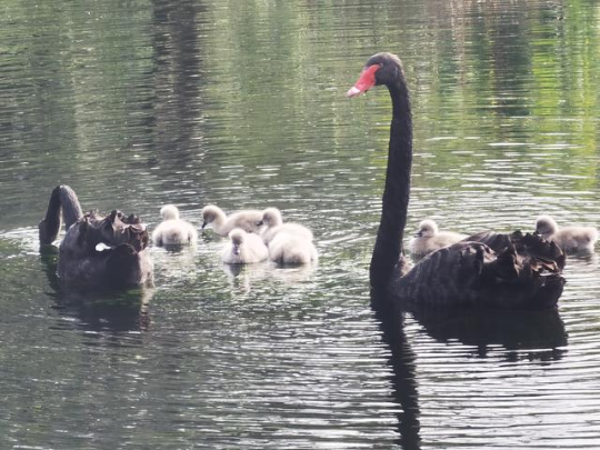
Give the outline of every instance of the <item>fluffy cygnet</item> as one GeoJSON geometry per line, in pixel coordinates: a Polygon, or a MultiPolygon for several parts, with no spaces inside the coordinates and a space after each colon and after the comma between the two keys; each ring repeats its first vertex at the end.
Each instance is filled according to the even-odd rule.
{"type": "Polygon", "coordinates": [[[262,212],[257,210],[243,210],[233,213],[228,216],[218,207],[214,205],[207,205],[202,209],[201,214],[203,222],[201,227],[204,228],[210,223],[215,232],[222,236],[226,236],[235,228],[240,228],[247,232],[259,233],[259,225],[256,224],[262,220],[262,212]]]}
{"type": "Polygon", "coordinates": [[[312,241],[303,236],[286,232],[281,232],[276,234],[269,244],[269,259],[279,264],[287,264],[294,265],[307,264],[318,261],[318,253],[312,241]]]}
{"type": "Polygon", "coordinates": [[[259,223],[264,227],[261,232],[261,236],[266,244],[269,244],[274,238],[277,235],[284,232],[290,234],[302,237],[312,242],[313,238],[313,234],[311,230],[304,226],[296,223],[283,223],[281,212],[276,208],[271,207],[264,210],[262,215],[262,219],[259,223]]]}
{"type": "Polygon", "coordinates": [[[190,223],[179,218],[179,209],[175,206],[170,204],[161,207],[160,214],[163,220],[152,233],[152,238],[154,243],[159,246],[168,245],[173,245],[194,244],[197,240],[197,232],[195,227],[190,223]]]}
{"type": "Polygon", "coordinates": [[[595,227],[577,226],[559,227],[553,218],[546,216],[539,216],[536,222],[536,231],[546,239],[554,242],[564,251],[568,253],[574,253],[582,251],[586,251],[593,252],[595,243],[599,236],[598,231],[595,227]]]}
{"type": "Polygon", "coordinates": [[[414,238],[409,241],[409,251],[416,256],[421,257],[439,249],[449,246],[466,238],[467,236],[458,233],[447,231],[439,231],[436,222],[430,219],[426,219],[420,223],[414,238]]]}
{"type": "Polygon", "coordinates": [[[234,228],[229,234],[230,241],[226,245],[221,253],[222,261],[229,264],[240,264],[261,262],[267,259],[269,252],[261,237],[256,234],[248,233],[240,228],[234,228]]]}

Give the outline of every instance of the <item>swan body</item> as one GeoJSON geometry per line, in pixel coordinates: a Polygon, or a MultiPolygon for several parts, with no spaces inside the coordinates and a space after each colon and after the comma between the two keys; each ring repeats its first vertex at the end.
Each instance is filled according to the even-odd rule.
{"type": "Polygon", "coordinates": [[[536,222],[536,231],[546,239],[556,243],[562,250],[568,253],[584,252],[593,252],[595,243],[599,237],[598,231],[595,227],[577,226],[559,227],[554,219],[549,216],[539,216],[536,222]]]}
{"type": "Polygon", "coordinates": [[[215,232],[222,236],[226,236],[235,228],[240,228],[247,232],[255,233],[259,233],[259,225],[257,225],[262,219],[262,212],[258,210],[242,210],[231,214],[227,216],[222,209],[214,205],[207,205],[202,209],[201,214],[203,222],[201,227],[204,228],[210,223],[215,232]]]}
{"type": "Polygon", "coordinates": [[[50,245],[56,239],[61,226],[61,212],[64,219],[67,231],[59,247],[58,275],[62,284],[72,287],[85,288],[120,288],[144,285],[152,280],[152,263],[147,248],[149,239],[148,232],[137,216],[132,215],[127,217],[120,211],[114,210],[104,218],[95,212],[83,214],[77,195],[69,186],[61,185],[52,191],[46,216],[38,225],[41,246],[50,245]]]}
{"type": "Polygon", "coordinates": [[[410,253],[418,257],[422,257],[433,251],[449,246],[466,238],[468,236],[449,231],[439,231],[436,222],[430,219],[425,219],[420,224],[414,238],[410,240],[408,248],[409,248],[410,253]]]}
{"type": "Polygon", "coordinates": [[[152,240],[156,245],[161,246],[192,244],[196,243],[198,235],[195,227],[190,223],[179,218],[179,211],[177,207],[169,204],[161,207],[160,214],[163,220],[152,233],[152,240]]]}
{"type": "Polygon", "coordinates": [[[311,230],[300,224],[288,222],[284,223],[279,209],[271,207],[264,210],[260,224],[264,226],[261,232],[261,236],[266,244],[268,244],[280,233],[285,233],[302,237],[310,241],[313,241],[313,234],[311,230]]]}
{"type": "Polygon", "coordinates": [[[564,254],[557,246],[536,235],[516,233],[502,236],[495,250],[487,244],[485,235],[476,236],[431,253],[410,268],[408,260],[403,256],[402,240],[406,223],[410,191],[410,176],[412,160],[412,118],[409,93],[400,59],[391,53],[378,53],[370,58],[357,82],[347,93],[347,97],[355,97],[377,85],[384,85],[388,88],[392,102],[392,116],[387,168],[380,223],[370,267],[370,282],[374,291],[383,292],[409,309],[424,306],[464,307],[539,310],[555,307],[562,292],[565,281],[561,274],[560,260],[564,261],[564,254]],[[551,255],[560,255],[552,260],[551,255]]]}
{"type": "Polygon", "coordinates": [[[270,260],[283,265],[298,265],[309,264],[318,260],[318,253],[312,241],[304,236],[296,234],[292,234],[287,232],[281,232],[276,234],[269,244],[269,256],[270,260]]]}
{"type": "Polygon", "coordinates": [[[240,228],[234,228],[229,234],[230,241],[225,246],[221,254],[222,262],[229,264],[237,264],[256,263],[268,259],[269,253],[267,248],[259,235],[247,232],[240,228]]]}

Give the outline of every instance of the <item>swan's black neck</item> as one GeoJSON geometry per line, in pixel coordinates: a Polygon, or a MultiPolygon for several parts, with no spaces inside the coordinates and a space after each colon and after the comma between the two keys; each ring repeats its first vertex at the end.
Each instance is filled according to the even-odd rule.
{"type": "Polygon", "coordinates": [[[56,238],[59,232],[61,223],[61,210],[64,218],[66,229],[68,228],[83,217],[82,209],[76,194],[69,186],[63,185],[59,185],[52,191],[46,215],[44,219],[39,224],[39,235],[41,244],[51,244],[56,238]]]}
{"type": "Polygon", "coordinates": [[[396,82],[388,85],[393,107],[393,113],[390,131],[388,162],[385,185],[382,201],[382,213],[376,242],[371,262],[370,273],[370,283],[375,288],[385,288],[391,280],[395,269],[399,262],[402,251],[402,244],[403,234],[406,223],[410,189],[410,179],[412,159],[412,122],[409,91],[401,69],[396,82]]]}

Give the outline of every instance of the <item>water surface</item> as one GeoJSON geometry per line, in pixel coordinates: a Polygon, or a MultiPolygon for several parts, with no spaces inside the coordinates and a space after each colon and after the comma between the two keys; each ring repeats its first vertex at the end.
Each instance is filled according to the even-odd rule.
{"type": "Polygon", "coordinates": [[[443,228],[469,233],[491,228],[532,230],[537,214],[550,213],[561,223],[600,225],[598,172],[600,7],[591,1],[318,1],[111,1],[4,3],[0,17],[0,211],[0,440],[2,448],[77,449],[155,448],[260,449],[336,448],[591,449],[600,446],[600,383],[598,379],[600,315],[597,255],[570,259],[565,274],[568,281],[558,311],[539,314],[420,314],[403,318],[381,305],[372,308],[366,273],[377,227],[389,129],[390,105],[386,92],[377,89],[351,102],[343,96],[372,52],[391,50],[403,59],[413,98],[415,149],[408,235],[425,216],[435,218],[443,228]],[[198,225],[200,208],[210,202],[229,210],[278,206],[287,218],[312,227],[321,257],[317,267],[287,271],[264,264],[234,272],[220,263],[218,252],[224,242],[206,230],[197,248],[176,253],[154,248],[155,288],[118,294],[85,295],[59,290],[55,277],[56,255],[39,255],[36,224],[44,214],[51,189],[60,182],[74,187],[85,209],[134,211],[153,227],[165,202],[179,205],[183,217],[198,225]]]}

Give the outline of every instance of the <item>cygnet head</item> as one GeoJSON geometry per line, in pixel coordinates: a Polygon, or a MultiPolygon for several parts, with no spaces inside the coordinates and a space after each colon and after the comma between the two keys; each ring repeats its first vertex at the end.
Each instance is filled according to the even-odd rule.
{"type": "Polygon", "coordinates": [[[224,215],[223,211],[215,205],[209,204],[203,208],[201,212],[201,216],[203,221],[202,228],[205,228],[208,224],[213,222],[219,217],[224,215]]]}
{"type": "Polygon", "coordinates": [[[283,222],[282,218],[281,213],[277,208],[271,207],[264,210],[263,213],[262,220],[257,225],[265,225],[269,228],[281,225],[283,222]]]}
{"type": "Polygon", "coordinates": [[[167,220],[178,219],[179,217],[179,211],[177,207],[171,204],[170,204],[163,206],[160,211],[160,214],[163,220],[167,220]]]}
{"type": "Polygon", "coordinates": [[[438,229],[437,225],[432,219],[427,219],[420,222],[417,232],[415,233],[415,237],[430,238],[434,236],[438,233],[438,229]]]}
{"type": "Polygon", "coordinates": [[[235,228],[229,233],[229,237],[232,243],[233,248],[232,252],[236,255],[240,255],[240,247],[243,243],[245,238],[245,231],[239,228],[235,228]]]}
{"type": "Polygon", "coordinates": [[[546,236],[554,234],[558,231],[558,226],[554,219],[549,216],[538,216],[536,223],[536,231],[543,236],[546,236]]]}

